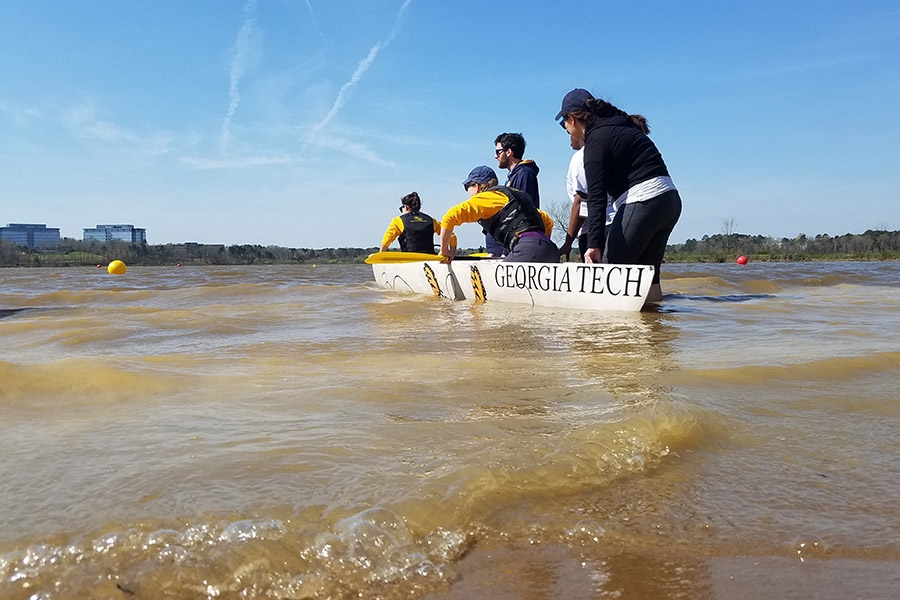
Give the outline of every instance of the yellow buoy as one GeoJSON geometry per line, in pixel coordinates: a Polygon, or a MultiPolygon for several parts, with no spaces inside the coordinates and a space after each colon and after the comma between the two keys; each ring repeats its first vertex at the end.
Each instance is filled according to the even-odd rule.
{"type": "Polygon", "coordinates": [[[107,269],[109,274],[120,275],[126,273],[126,267],[125,263],[120,260],[114,260],[109,263],[107,269]]]}

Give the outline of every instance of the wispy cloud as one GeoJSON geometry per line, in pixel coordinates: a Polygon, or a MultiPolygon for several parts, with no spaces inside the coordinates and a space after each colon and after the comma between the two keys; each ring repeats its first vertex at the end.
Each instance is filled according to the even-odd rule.
{"type": "Polygon", "coordinates": [[[320,38],[325,39],[325,36],[319,28],[315,14],[310,0],[306,0],[306,5],[309,11],[312,20],[312,24],[319,34],[320,38]]]}
{"type": "Polygon", "coordinates": [[[212,159],[197,157],[190,157],[186,156],[179,158],[181,162],[196,170],[233,169],[291,163],[292,159],[286,156],[255,156],[241,157],[229,159],[212,159]]]}
{"type": "MultiPolygon", "coordinates": [[[[407,134],[397,135],[390,131],[363,129],[356,127],[350,127],[338,124],[331,124],[327,138],[338,141],[330,143],[323,139],[318,140],[317,145],[325,147],[336,147],[340,144],[344,144],[350,138],[358,140],[365,140],[374,144],[408,147],[433,147],[434,143],[432,138],[407,134]]],[[[443,143],[445,147],[453,147],[455,143],[444,139],[443,143]]]]}
{"type": "Polygon", "coordinates": [[[138,138],[135,134],[111,122],[98,118],[95,105],[89,100],[76,105],[67,111],[63,117],[64,123],[74,135],[81,138],[90,139],[109,144],[124,142],[136,142],[138,138]]]}
{"type": "Polygon", "coordinates": [[[405,0],[396,15],[392,29],[389,35],[384,41],[376,43],[370,50],[367,55],[358,65],[350,79],[342,86],[332,107],[324,119],[312,127],[309,136],[310,141],[320,142],[317,137],[321,130],[331,122],[344,105],[353,89],[375,60],[379,52],[390,44],[398,33],[404,16],[407,9],[413,0],[405,0]]]}
{"type": "Polygon", "coordinates": [[[239,84],[246,71],[252,49],[252,37],[255,20],[256,0],[247,0],[243,8],[245,19],[243,24],[238,33],[235,45],[235,54],[231,65],[229,95],[229,105],[222,124],[221,143],[222,148],[229,146],[231,139],[231,127],[234,116],[239,106],[240,100],[239,84]]]}
{"type": "Polygon", "coordinates": [[[13,123],[16,127],[25,127],[37,120],[41,119],[43,115],[43,111],[35,107],[25,108],[20,108],[12,106],[4,101],[0,100],[0,117],[7,119],[13,123]]]}
{"type": "Polygon", "coordinates": [[[333,135],[318,138],[316,142],[318,146],[340,151],[348,155],[377,165],[395,168],[397,163],[381,158],[364,144],[352,141],[348,139],[337,137],[333,135]]]}
{"type": "Polygon", "coordinates": [[[62,120],[67,129],[77,138],[101,143],[107,146],[121,147],[148,156],[159,156],[170,152],[176,137],[170,133],[162,131],[152,132],[148,134],[139,134],[122,127],[115,123],[98,117],[95,105],[92,101],[84,101],[72,107],[63,114],[62,120]]]}

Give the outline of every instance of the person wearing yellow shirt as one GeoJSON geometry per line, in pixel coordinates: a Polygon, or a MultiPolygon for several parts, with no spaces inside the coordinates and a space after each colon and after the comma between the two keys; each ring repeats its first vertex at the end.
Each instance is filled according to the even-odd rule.
{"type": "MultiPolygon", "coordinates": [[[[380,248],[380,252],[385,252],[394,240],[399,238],[399,242],[401,251],[435,254],[434,243],[434,235],[439,235],[441,230],[439,221],[420,211],[421,207],[421,201],[419,196],[415,191],[402,197],[400,209],[401,215],[393,218],[384,235],[380,248]]],[[[455,248],[458,243],[454,234],[450,240],[450,245],[455,248]]]]}
{"type": "Polygon", "coordinates": [[[550,238],[554,223],[548,214],[536,208],[528,194],[516,189],[497,185],[498,181],[496,174],[489,166],[478,166],[471,171],[463,184],[470,196],[469,200],[463,202],[449,209],[441,220],[441,255],[450,260],[455,254],[455,248],[450,244],[454,228],[464,223],[476,222],[507,250],[504,262],[531,262],[554,263],[559,262],[559,249],[550,238]]]}

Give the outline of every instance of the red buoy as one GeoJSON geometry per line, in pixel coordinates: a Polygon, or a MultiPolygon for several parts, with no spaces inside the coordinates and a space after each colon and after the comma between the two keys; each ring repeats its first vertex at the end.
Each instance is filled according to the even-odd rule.
{"type": "Polygon", "coordinates": [[[737,256],[736,263],[739,265],[743,265],[747,264],[748,260],[747,256],[742,255],[738,257],[737,256]]]}

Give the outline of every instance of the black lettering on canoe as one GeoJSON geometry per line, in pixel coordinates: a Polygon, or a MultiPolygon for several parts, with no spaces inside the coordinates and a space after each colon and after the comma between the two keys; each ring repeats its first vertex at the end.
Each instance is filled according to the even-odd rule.
{"type": "Polygon", "coordinates": [[[506,287],[509,275],[508,270],[509,266],[504,264],[500,264],[495,269],[495,281],[498,287],[506,287]]]}
{"type": "Polygon", "coordinates": [[[611,295],[616,296],[622,294],[622,290],[620,287],[617,292],[612,289],[611,285],[614,273],[615,272],[621,276],[622,268],[618,266],[610,266],[607,275],[606,282],[606,286],[607,290],[611,295]]]}
{"type": "Polygon", "coordinates": [[[592,268],[592,282],[591,293],[598,294],[604,294],[604,265],[599,265],[592,268]],[[598,289],[598,283],[600,283],[599,290],[598,289]]]}
{"type": "Polygon", "coordinates": [[[515,272],[515,286],[519,288],[525,288],[527,284],[527,273],[525,268],[521,265],[517,265],[515,272]]]}
{"type": "Polygon", "coordinates": [[[580,272],[581,276],[581,283],[579,291],[581,293],[586,293],[586,285],[588,273],[592,267],[585,265],[579,265],[576,269],[580,272]]]}
{"type": "Polygon", "coordinates": [[[632,295],[637,296],[640,294],[641,281],[645,268],[642,266],[635,268],[629,267],[626,269],[625,292],[625,296],[629,296],[628,289],[629,291],[629,284],[635,284],[635,289],[632,295]],[[636,271],[636,278],[632,277],[632,270],[636,271]]]}
{"type": "MultiPolygon", "coordinates": [[[[538,268],[538,277],[537,281],[540,289],[544,291],[549,291],[551,288],[551,284],[550,265],[543,265],[538,268]]],[[[555,292],[555,286],[554,289],[555,292]]]]}
{"type": "MultiPolygon", "coordinates": [[[[555,287],[555,291],[562,291],[571,292],[570,275],[570,270],[567,268],[562,268],[562,276],[557,283],[555,287]]],[[[554,266],[554,273],[560,267],[554,266]]]]}

